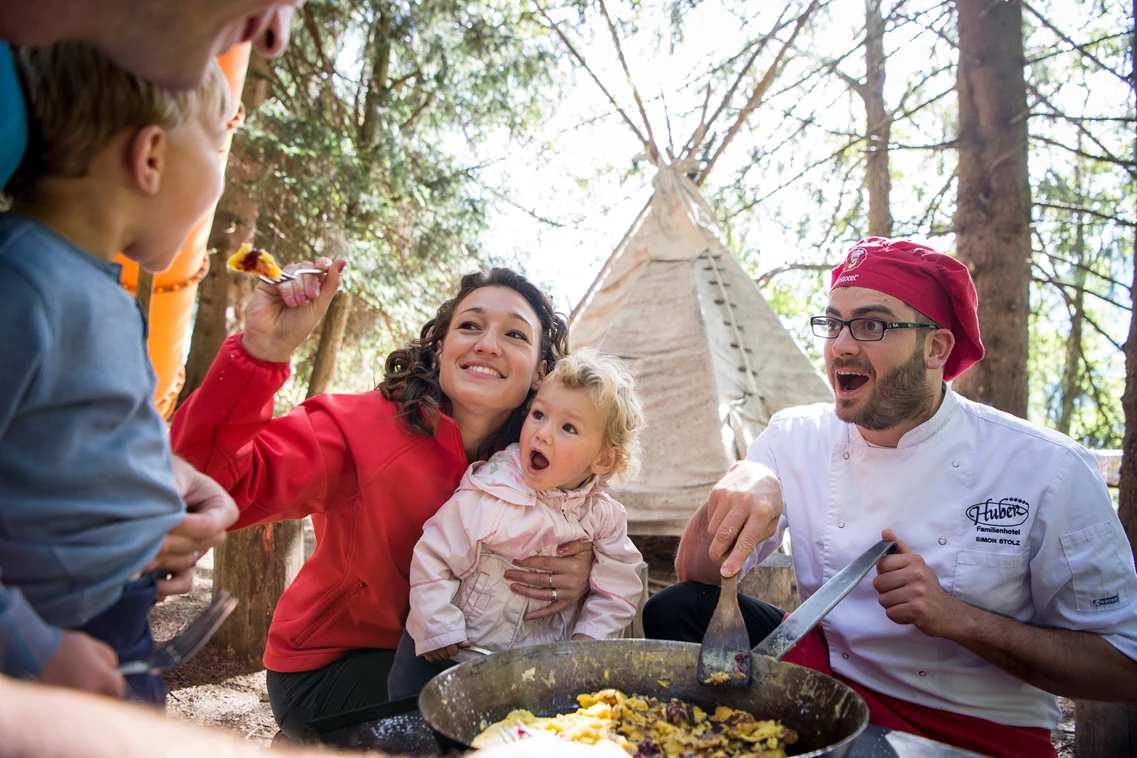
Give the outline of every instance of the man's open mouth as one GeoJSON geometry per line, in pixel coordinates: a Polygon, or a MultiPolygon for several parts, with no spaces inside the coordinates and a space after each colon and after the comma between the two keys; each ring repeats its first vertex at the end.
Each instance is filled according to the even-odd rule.
{"type": "Polygon", "coordinates": [[[839,371],[835,373],[840,390],[844,392],[854,392],[865,384],[869,378],[867,375],[859,373],[848,373],[839,371]]]}
{"type": "Polygon", "coordinates": [[[530,451],[529,460],[530,469],[534,471],[541,471],[549,466],[549,461],[545,455],[538,451],[530,451]]]}

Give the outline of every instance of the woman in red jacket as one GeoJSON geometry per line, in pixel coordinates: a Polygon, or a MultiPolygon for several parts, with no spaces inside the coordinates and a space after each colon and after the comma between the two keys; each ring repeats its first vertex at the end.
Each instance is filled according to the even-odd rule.
{"type": "MultiPolygon", "coordinates": [[[[277,286],[260,284],[247,311],[246,332],[228,338],[201,386],[173,417],[172,436],[174,451],[224,485],[242,510],[235,528],[311,515],[318,546],[276,605],[264,659],[270,700],[276,720],[288,735],[302,735],[311,719],[386,701],[387,674],[408,613],[410,560],[424,523],[452,495],[468,465],[517,440],[528,400],[545,374],[567,350],[567,326],[545,293],[517,273],[499,268],[464,276],[457,296],[443,303],[415,340],[387,356],[384,379],[377,390],[355,395],[322,395],[308,400],[283,417],[273,419],[273,398],[290,374],[290,357],[319,320],[339,285],[345,261],[321,259],[317,265],[329,271],[324,282],[312,276],[277,286]]],[[[589,545],[562,545],[562,558],[528,559],[512,577],[514,591],[542,601],[558,600],[532,615],[541,618],[571,606],[587,593],[592,554],[589,545]]]]}

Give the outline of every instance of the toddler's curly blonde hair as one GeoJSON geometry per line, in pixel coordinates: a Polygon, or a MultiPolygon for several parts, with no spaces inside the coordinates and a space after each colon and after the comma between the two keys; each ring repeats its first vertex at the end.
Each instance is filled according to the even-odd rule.
{"type": "Polygon", "coordinates": [[[545,379],[545,383],[556,382],[569,389],[583,390],[605,419],[605,444],[617,454],[616,466],[607,478],[617,482],[625,482],[634,478],[640,467],[640,435],[647,423],[631,370],[623,360],[592,348],[582,348],[560,359],[553,370],[545,379]]]}

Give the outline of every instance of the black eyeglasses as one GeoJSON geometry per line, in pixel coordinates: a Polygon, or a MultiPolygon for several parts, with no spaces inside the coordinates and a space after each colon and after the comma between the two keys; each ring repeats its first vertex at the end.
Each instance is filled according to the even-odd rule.
{"type": "Polygon", "coordinates": [[[846,320],[825,316],[819,316],[810,318],[810,325],[815,336],[827,339],[836,339],[844,327],[848,325],[852,337],[858,341],[878,341],[882,340],[887,330],[899,328],[926,328],[935,330],[941,328],[935,324],[931,324],[907,322],[892,322],[870,318],[859,318],[846,320]]]}

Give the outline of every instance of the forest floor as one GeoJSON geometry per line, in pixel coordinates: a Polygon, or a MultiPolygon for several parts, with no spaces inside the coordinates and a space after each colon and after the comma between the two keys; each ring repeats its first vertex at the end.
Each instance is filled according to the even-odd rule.
{"type": "MultiPolygon", "coordinates": [[[[193,659],[165,676],[170,693],[166,714],[172,717],[233,732],[251,743],[268,747],[277,730],[267,698],[264,669],[235,664],[212,646],[208,646],[193,659]]],[[[200,559],[192,593],[170,598],[155,607],[150,615],[156,641],[161,644],[172,637],[209,605],[212,589],[213,557],[211,551],[200,559]]],[[[636,538],[636,542],[649,565],[649,589],[652,593],[674,582],[673,560],[676,540],[664,538],[636,538]]],[[[1062,720],[1051,736],[1061,758],[1074,758],[1074,703],[1061,698],[1062,720]]],[[[314,546],[309,523],[305,524],[305,558],[314,546]]]]}

